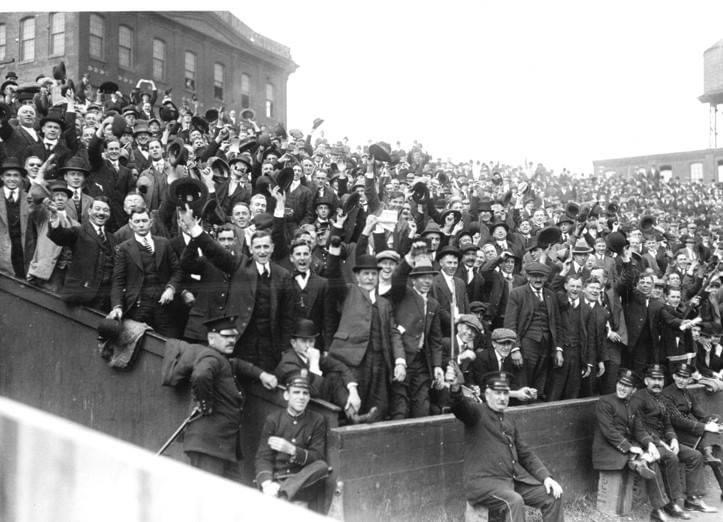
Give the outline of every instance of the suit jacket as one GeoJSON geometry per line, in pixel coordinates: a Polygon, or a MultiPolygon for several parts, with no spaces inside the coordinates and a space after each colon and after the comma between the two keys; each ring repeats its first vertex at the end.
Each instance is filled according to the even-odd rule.
{"type": "MultiPolygon", "coordinates": [[[[505,313],[504,326],[516,332],[519,342],[524,338],[531,323],[537,298],[529,285],[514,288],[510,293],[505,313]]],[[[549,327],[554,347],[564,347],[566,340],[556,296],[553,291],[547,288],[542,288],[543,296],[547,309],[549,321],[549,327]]]]}
{"type": "Polygon", "coordinates": [[[661,341],[662,347],[661,354],[661,358],[694,352],[694,343],[690,329],[683,331],[679,328],[683,321],[682,312],[666,304],[661,308],[659,318],[659,329],[661,336],[661,341]]]}
{"type": "Polygon", "coordinates": [[[291,210],[291,214],[287,219],[287,223],[294,227],[298,227],[299,225],[313,222],[314,218],[314,208],[313,203],[314,199],[314,195],[310,189],[302,184],[287,194],[286,207],[291,210]]]}
{"type": "Polygon", "coordinates": [[[652,343],[653,353],[653,361],[660,361],[660,350],[659,313],[663,306],[663,302],[653,299],[649,299],[649,303],[646,307],[646,298],[640,291],[633,287],[637,274],[637,269],[634,263],[622,263],[622,270],[620,279],[617,285],[617,289],[622,301],[628,333],[628,347],[632,348],[636,346],[644,329],[647,325],[652,343]]]}
{"type": "Polygon", "coordinates": [[[468,271],[466,266],[460,263],[455,276],[462,280],[466,285],[467,295],[469,302],[478,301],[482,301],[484,294],[485,285],[486,281],[484,276],[476,269],[473,269],[473,274],[472,278],[468,283],[468,271]]]}
{"type": "Polygon", "coordinates": [[[411,269],[406,260],[402,260],[392,277],[391,297],[394,305],[394,318],[398,329],[401,335],[403,350],[398,350],[393,353],[394,360],[403,358],[409,366],[420,349],[421,342],[430,375],[433,375],[433,368],[442,366],[442,339],[439,304],[431,295],[427,295],[426,312],[424,299],[414,289],[407,287],[407,278],[411,269]]]}
{"type": "MultiPolygon", "coordinates": [[[[434,276],[431,292],[432,297],[439,302],[442,333],[445,336],[449,336],[451,331],[451,313],[450,306],[453,301],[453,295],[443,275],[441,273],[434,276]]],[[[469,303],[466,282],[454,276],[455,299],[455,304],[459,313],[464,314],[469,313],[469,303]]]]}
{"type": "Polygon", "coordinates": [[[308,360],[304,360],[297,354],[293,348],[288,348],[282,354],[281,359],[274,372],[279,382],[284,383],[292,375],[304,369],[308,371],[311,396],[326,399],[322,394],[324,387],[324,375],[331,373],[337,373],[340,377],[345,387],[350,383],[356,382],[352,373],[346,365],[333,357],[326,355],[322,355],[319,362],[319,368],[322,372],[321,376],[310,371],[310,365],[308,360]]]}
{"type": "Polygon", "coordinates": [[[299,319],[308,319],[313,321],[321,331],[321,345],[318,347],[322,350],[329,346],[336,327],[336,314],[330,298],[327,279],[311,272],[303,291],[293,275],[286,280],[285,294],[290,302],[292,311],[292,325],[299,319]]]}
{"type": "Polygon", "coordinates": [[[631,407],[636,417],[634,421],[642,423],[635,428],[636,438],[639,443],[645,448],[650,441],[658,442],[662,440],[669,442],[674,438],[676,438],[676,434],[671,423],[670,414],[665,404],[667,400],[662,394],[655,395],[651,393],[645,388],[635,391],[631,399],[631,407]]]}
{"type": "MultiPolygon", "coordinates": [[[[0,271],[12,274],[14,273],[11,257],[11,241],[9,231],[9,227],[6,202],[3,190],[0,190],[0,271]]],[[[30,209],[27,200],[26,192],[21,187],[18,191],[19,213],[21,233],[21,239],[23,247],[24,260],[26,270],[32,258],[35,247],[35,242],[32,231],[28,231],[28,222],[30,213],[30,209]]]]}
{"type": "Polygon", "coordinates": [[[228,180],[221,183],[216,186],[216,199],[223,210],[226,216],[231,217],[234,205],[239,202],[249,203],[252,193],[249,187],[237,184],[232,194],[229,194],[230,184],[228,180]]]}
{"type": "Polygon", "coordinates": [[[647,435],[643,432],[634,432],[635,428],[640,429],[641,425],[635,422],[635,412],[631,405],[631,401],[618,399],[616,393],[600,396],[596,406],[596,421],[592,449],[593,467],[597,470],[622,470],[628,463],[630,446],[639,444],[635,441],[645,440],[647,435]]]}
{"type": "Polygon", "coordinates": [[[704,436],[705,430],[705,424],[711,417],[702,407],[694,395],[689,393],[688,389],[679,389],[674,382],[664,388],[662,394],[668,401],[668,410],[670,414],[672,424],[680,441],[685,443],[690,446],[694,446],[698,437],[704,436]]]}
{"type": "Polygon", "coordinates": [[[477,357],[470,365],[470,370],[471,384],[475,384],[484,390],[483,376],[489,372],[500,371],[506,371],[513,377],[510,383],[511,389],[516,390],[526,385],[526,375],[524,369],[515,367],[510,356],[504,359],[501,369],[494,348],[490,347],[477,352],[477,357]]]}
{"type": "Polygon", "coordinates": [[[37,130],[36,132],[37,140],[33,136],[20,125],[11,125],[8,121],[4,121],[2,127],[0,127],[0,151],[4,151],[4,154],[0,154],[0,159],[4,157],[14,157],[21,161],[26,157],[25,151],[32,146],[42,142],[42,139],[37,130]]]}
{"type": "MultiPolygon", "coordinates": [[[[134,237],[118,245],[115,261],[111,291],[111,307],[121,306],[124,312],[134,306],[140,296],[144,284],[145,274],[139,245],[134,237]]],[[[152,236],[154,244],[154,256],[159,279],[164,286],[171,287],[176,291],[180,289],[182,274],[178,258],[171,247],[168,239],[157,236],[152,236]]]]}
{"type": "Polygon", "coordinates": [[[605,355],[606,325],[608,318],[608,311],[597,302],[592,309],[581,296],[577,308],[572,308],[565,292],[559,292],[558,299],[561,320],[566,334],[565,356],[575,354],[570,351],[579,348],[579,357],[580,363],[592,366],[601,361],[608,360],[605,355]],[[571,346],[571,340],[576,336],[579,342],[579,347],[571,346]]]}
{"type": "MultiPolygon", "coordinates": [[[[186,248],[191,249],[200,248],[209,261],[221,271],[231,275],[231,284],[228,297],[223,297],[224,303],[215,306],[222,306],[227,315],[237,316],[236,325],[241,337],[248,327],[253,315],[257,283],[259,275],[256,265],[252,258],[236,256],[224,249],[205,232],[190,241],[186,248]]],[[[288,345],[288,335],[291,330],[291,301],[286,292],[290,275],[287,271],[278,265],[270,262],[270,317],[274,358],[278,361],[283,351],[288,345]]]]}
{"type": "Polygon", "coordinates": [[[127,222],[128,218],[123,210],[123,200],[133,187],[133,182],[130,169],[120,163],[117,171],[110,161],[103,159],[102,154],[103,140],[93,136],[88,148],[88,155],[91,168],[91,172],[86,183],[90,194],[94,196],[101,195],[110,198],[111,219],[107,226],[110,231],[114,232],[127,222]]]}
{"type": "Polygon", "coordinates": [[[71,219],[82,223],[83,222],[87,221],[88,211],[92,205],[94,198],[83,192],[81,192],[81,216],[78,215],[75,204],[72,198],[69,198],[65,205],[66,215],[71,219]]]}
{"type": "Polygon", "coordinates": [[[615,282],[617,278],[617,273],[616,269],[615,260],[610,256],[604,255],[602,259],[599,259],[597,254],[590,254],[593,258],[593,266],[603,268],[607,273],[609,281],[615,282]]]}
{"type": "Polygon", "coordinates": [[[111,234],[105,233],[111,249],[110,258],[106,254],[102,241],[91,224],[87,221],[79,225],[68,228],[60,227],[49,227],[47,236],[56,244],[70,247],[72,251],[72,260],[67,271],[63,288],[60,293],[62,299],[70,303],[85,304],[92,302],[97,295],[104,281],[108,284],[111,279],[115,252],[118,242],[111,234]]]}

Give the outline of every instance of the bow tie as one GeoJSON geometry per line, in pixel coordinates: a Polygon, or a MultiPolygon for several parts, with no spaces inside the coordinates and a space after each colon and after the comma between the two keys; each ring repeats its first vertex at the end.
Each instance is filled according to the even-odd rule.
{"type": "Polygon", "coordinates": [[[139,147],[141,151],[148,152],[148,147],[147,145],[145,146],[139,146],[139,147]]]}
{"type": "Polygon", "coordinates": [[[303,272],[296,270],[295,272],[294,270],[293,277],[295,277],[300,276],[305,279],[309,273],[310,272],[303,272]]]}
{"type": "Polygon", "coordinates": [[[49,147],[55,147],[57,143],[57,140],[53,141],[48,140],[44,140],[44,144],[49,147]]]}

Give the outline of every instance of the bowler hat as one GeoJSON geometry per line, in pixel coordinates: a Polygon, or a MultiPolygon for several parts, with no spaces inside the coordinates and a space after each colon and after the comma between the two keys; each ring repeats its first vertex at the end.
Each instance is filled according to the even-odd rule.
{"type": "Polygon", "coordinates": [[[379,142],[369,146],[369,153],[375,160],[385,162],[391,162],[391,149],[390,145],[384,142],[379,142]]]}
{"type": "Polygon", "coordinates": [[[238,147],[239,153],[247,152],[251,153],[255,152],[259,145],[257,139],[254,137],[248,137],[238,142],[238,147]]]}
{"type": "Polygon", "coordinates": [[[462,218],[462,214],[459,210],[449,209],[448,209],[441,213],[440,220],[441,224],[444,225],[446,221],[447,216],[451,214],[455,215],[454,216],[454,224],[456,225],[462,218]]]}
{"type": "Polygon", "coordinates": [[[256,215],[251,219],[252,224],[256,226],[256,230],[268,229],[272,228],[273,224],[273,216],[268,213],[261,213],[256,215]]]}
{"type": "Polygon", "coordinates": [[[122,331],[122,323],[118,320],[103,318],[99,323],[97,327],[98,337],[99,340],[112,340],[117,339],[120,335],[122,331]]]}
{"type": "Polygon", "coordinates": [[[434,269],[431,263],[428,259],[420,259],[415,265],[413,269],[410,271],[409,276],[411,278],[424,275],[435,275],[439,272],[434,269]]]}
{"type": "Polygon", "coordinates": [[[294,180],[294,172],[292,167],[284,167],[279,172],[276,177],[276,182],[280,190],[285,193],[289,191],[290,187],[294,180]]]}
{"type": "Polygon", "coordinates": [[[209,126],[208,122],[204,119],[198,116],[193,116],[190,123],[191,128],[194,129],[194,128],[205,134],[209,132],[209,126]]]}
{"type": "Polygon", "coordinates": [[[7,79],[7,80],[3,82],[0,86],[0,93],[3,93],[6,87],[10,85],[13,85],[17,87],[18,83],[15,79],[7,79]]]}
{"type": "Polygon", "coordinates": [[[207,110],[204,115],[204,119],[209,122],[213,122],[217,120],[219,116],[219,111],[216,109],[211,108],[207,110]]]}
{"type": "Polygon", "coordinates": [[[375,256],[368,254],[364,254],[359,256],[355,265],[353,269],[356,272],[362,270],[379,270],[375,256]]]}
{"type": "Polygon", "coordinates": [[[22,175],[27,176],[27,171],[19,162],[16,157],[9,157],[5,159],[0,167],[0,174],[1,174],[9,170],[18,170],[22,175]]]}
{"type": "Polygon", "coordinates": [[[232,157],[229,161],[229,167],[236,163],[240,162],[245,164],[249,170],[253,169],[253,161],[250,154],[246,152],[242,152],[232,157]]]}
{"type": "Polygon", "coordinates": [[[209,319],[203,322],[208,331],[218,333],[225,330],[237,330],[236,324],[237,316],[221,315],[209,319]]]}
{"type": "Polygon", "coordinates": [[[616,382],[629,386],[635,386],[636,376],[632,370],[625,368],[621,368],[618,370],[616,382]]]}
{"type": "Polygon", "coordinates": [[[611,233],[607,235],[606,240],[606,244],[608,249],[616,254],[621,255],[625,247],[629,246],[629,243],[625,235],[621,232],[616,231],[611,233]]]}
{"type": "Polygon", "coordinates": [[[290,336],[292,338],[314,338],[318,336],[318,331],[313,321],[306,319],[301,318],[297,320],[294,326],[294,329],[290,336]]]}
{"type": "Polygon", "coordinates": [[[451,255],[455,256],[459,260],[461,257],[461,252],[456,248],[450,245],[446,245],[437,252],[436,258],[438,261],[447,255],[451,255]]]}
{"type": "Polygon", "coordinates": [[[645,377],[658,378],[663,378],[665,372],[663,366],[659,364],[655,363],[648,366],[645,371],[645,377]]]}
{"type": "Polygon", "coordinates": [[[169,98],[163,100],[162,104],[159,108],[158,113],[161,120],[167,122],[174,121],[178,119],[179,113],[177,106],[169,98]]]}
{"type": "Polygon", "coordinates": [[[41,129],[46,123],[51,122],[56,123],[62,128],[60,129],[65,129],[65,123],[64,119],[60,113],[54,110],[51,110],[40,120],[39,125],[41,129]]]}
{"type": "Polygon", "coordinates": [[[503,343],[504,342],[514,342],[517,338],[516,334],[513,330],[506,328],[497,328],[492,332],[491,337],[492,341],[503,343]]]}
{"type": "Polygon", "coordinates": [[[478,211],[481,212],[492,212],[491,205],[491,201],[487,200],[486,200],[479,202],[478,211]]]}
{"type": "Polygon", "coordinates": [[[99,86],[99,91],[104,94],[111,94],[116,92],[120,89],[119,88],[117,84],[111,81],[107,81],[103,83],[99,86]]]}
{"type": "Polygon", "coordinates": [[[562,233],[559,227],[555,226],[550,226],[544,228],[538,232],[536,240],[537,244],[543,249],[552,244],[557,243],[561,241],[562,233]]]}
{"type": "Polygon", "coordinates": [[[178,207],[185,208],[186,203],[193,210],[194,216],[201,217],[204,206],[208,197],[208,190],[205,184],[201,181],[197,179],[189,177],[184,177],[173,181],[169,187],[170,200],[178,207]]]}

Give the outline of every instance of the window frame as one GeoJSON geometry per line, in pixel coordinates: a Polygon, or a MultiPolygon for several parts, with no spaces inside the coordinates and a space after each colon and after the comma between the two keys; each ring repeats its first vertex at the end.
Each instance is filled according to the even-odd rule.
{"type": "Polygon", "coordinates": [[[29,16],[19,20],[19,25],[18,40],[19,44],[18,53],[19,62],[22,63],[35,61],[36,53],[36,44],[37,25],[35,16],[29,16]],[[32,21],[32,38],[26,38],[26,33],[29,32],[24,29],[24,25],[32,21]],[[26,55],[26,42],[29,42],[32,41],[32,57],[28,58],[26,55]]]}
{"type": "Polygon", "coordinates": [[[0,34],[3,36],[0,39],[0,60],[4,60],[6,56],[7,52],[7,24],[3,22],[0,26],[0,34]]]}
{"type": "Polygon", "coordinates": [[[184,53],[184,88],[191,92],[196,92],[197,86],[196,80],[197,74],[197,67],[198,63],[197,59],[197,55],[194,51],[186,50],[184,53]],[[188,57],[193,55],[193,68],[192,70],[188,68],[188,57]],[[189,84],[189,79],[191,83],[189,84]],[[191,76],[188,75],[191,73],[191,76]]]}
{"type": "Polygon", "coordinates": [[[246,73],[241,73],[241,82],[240,86],[241,96],[241,109],[249,109],[251,105],[250,101],[251,81],[251,76],[246,73]],[[244,79],[247,79],[246,89],[244,89],[244,79]]]}
{"type": "Polygon", "coordinates": [[[220,62],[214,62],[213,88],[214,98],[217,100],[223,100],[224,98],[225,81],[226,75],[226,68],[224,64],[220,62]],[[219,81],[217,77],[217,72],[219,67],[221,72],[221,78],[219,81]],[[218,94],[217,88],[220,92],[220,97],[218,94]],[[220,83],[220,86],[217,84],[220,83]]]}
{"type": "Polygon", "coordinates": [[[159,81],[166,81],[167,71],[167,44],[164,39],[158,38],[153,38],[152,45],[152,73],[154,80],[159,81]],[[162,58],[157,58],[155,53],[156,49],[156,42],[159,42],[162,46],[163,54],[162,58]],[[161,77],[156,76],[156,61],[161,62],[161,77]]]}
{"type": "Polygon", "coordinates": [[[89,36],[88,43],[88,48],[89,56],[94,59],[105,61],[105,45],[106,23],[105,18],[95,13],[90,13],[88,25],[89,36]],[[100,51],[97,55],[93,53],[93,47],[91,43],[94,38],[99,40],[100,46],[100,51]],[[93,32],[93,21],[97,19],[100,21],[101,33],[100,35],[93,32]]]}
{"type": "Polygon", "coordinates": [[[65,55],[65,45],[66,23],[65,12],[53,12],[49,14],[49,32],[48,36],[49,40],[48,52],[49,56],[61,56],[65,55]],[[56,17],[60,17],[62,21],[62,31],[55,32],[54,23],[56,21],[56,17]],[[55,47],[55,37],[61,35],[62,35],[60,40],[62,48],[59,52],[55,47]]]}
{"type": "Polygon", "coordinates": [[[274,98],[275,94],[275,87],[271,82],[267,82],[265,86],[265,96],[264,113],[266,118],[270,119],[274,117],[275,102],[274,98]]]}
{"type": "Polygon", "coordinates": [[[128,25],[122,24],[118,26],[118,65],[123,68],[129,70],[133,70],[135,62],[134,51],[134,29],[128,25]],[[121,40],[121,30],[127,30],[129,35],[129,47],[123,46],[121,40]],[[127,65],[122,63],[121,62],[121,51],[126,48],[128,52],[129,63],[127,65]]]}

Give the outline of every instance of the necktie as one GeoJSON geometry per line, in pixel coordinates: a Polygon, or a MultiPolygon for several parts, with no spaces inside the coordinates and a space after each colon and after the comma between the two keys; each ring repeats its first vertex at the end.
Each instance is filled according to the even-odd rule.
{"type": "Polygon", "coordinates": [[[539,300],[542,301],[543,301],[543,298],[542,294],[540,290],[535,290],[535,293],[539,300]]]}
{"type": "Polygon", "coordinates": [[[267,267],[264,267],[263,271],[262,272],[262,278],[265,279],[269,279],[270,275],[267,267]]]}
{"type": "Polygon", "coordinates": [[[73,199],[76,205],[80,202],[81,197],[80,193],[80,189],[76,189],[74,190],[73,199]]]}
{"type": "Polygon", "coordinates": [[[16,203],[17,201],[17,197],[16,190],[18,189],[12,189],[10,192],[9,199],[12,203],[16,203]]]}
{"type": "Polygon", "coordinates": [[[106,242],[107,238],[102,227],[98,227],[97,229],[98,235],[102,241],[102,242],[106,242]]]}
{"type": "Polygon", "coordinates": [[[145,251],[150,254],[153,254],[153,248],[147,236],[146,235],[143,239],[142,245],[145,251]]]}

